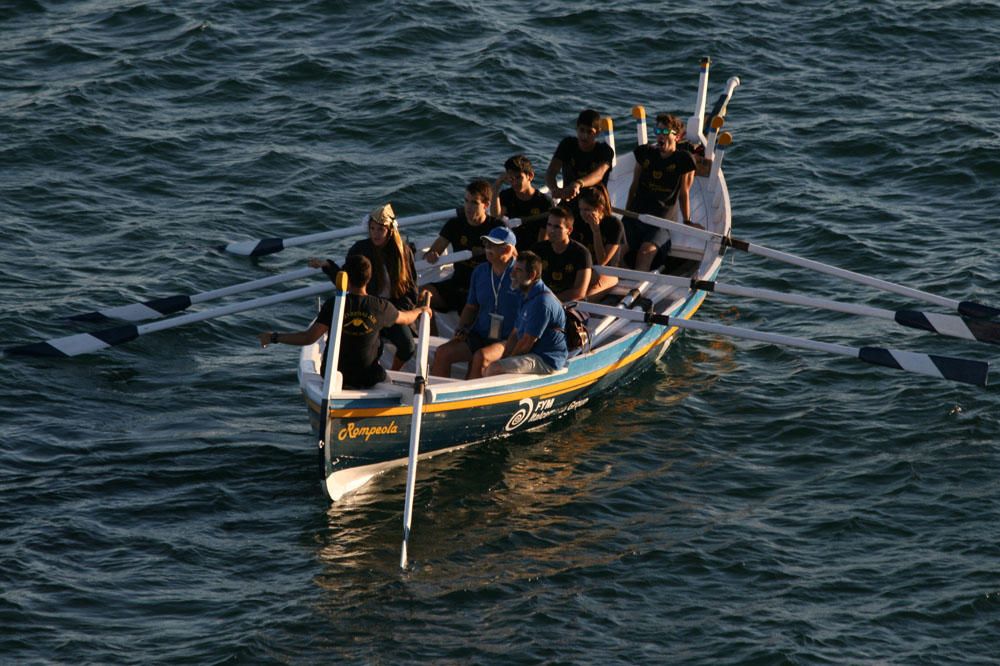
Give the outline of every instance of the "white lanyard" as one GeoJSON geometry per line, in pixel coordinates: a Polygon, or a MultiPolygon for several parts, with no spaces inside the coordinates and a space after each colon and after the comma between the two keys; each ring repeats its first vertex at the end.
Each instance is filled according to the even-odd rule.
{"type": "Polygon", "coordinates": [[[492,310],[495,314],[498,309],[498,303],[500,287],[502,284],[504,278],[510,270],[514,262],[512,260],[505,269],[503,274],[501,275],[499,283],[494,283],[494,272],[491,267],[490,272],[489,270],[491,281],[491,287],[494,294],[494,306],[492,310]]]}

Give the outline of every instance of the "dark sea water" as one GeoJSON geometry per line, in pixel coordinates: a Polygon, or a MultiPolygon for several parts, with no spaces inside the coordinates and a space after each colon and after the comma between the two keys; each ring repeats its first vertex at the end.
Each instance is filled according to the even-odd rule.
{"type": "MultiPolygon", "coordinates": [[[[107,352],[60,361],[0,358],[0,659],[1,663],[398,663],[987,664],[1000,656],[1000,399],[996,392],[809,353],[688,332],[643,380],[559,426],[437,458],[420,467],[409,572],[398,571],[404,473],[390,474],[350,501],[330,507],[319,491],[314,448],[289,346],[259,350],[255,331],[304,327],[314,304],[298,302],[149,335],[107,352]]],[[[373,205],[390,199],[404,215],[458,206],[468,178],[495,175],[508,155],[524,149],[541,169],[581,108],[592,106],[617,119],[619,149],[632,147],[631,106],[691,114],[700,56],[713,56],[711,101],[729,76],[742,76],[726,122],[735,142],[726,159],[736,236],[956,298],[1000,302],[1000,244],[996,239],[1000,187],[1000,7],[994,2],[843,2],[563,3],[187,1],[183,2],[6,0],[0,9],[0,346],[75,333],[61,316],[178,293],[196,292],[302,267],[307,256],[340,254],[348,242],[293,249],[255,261],[211,250],[223,241],[306,234],[353,224],[373,205]]],[[[712,295],[698,318],[858,346],[870,344],[992,360],[998,349],[899,329],[891,323],[712,295]]],[[[733,252],[720,275],[729,282],[836,297],[884,307],[935,308],[733,252]]]]}

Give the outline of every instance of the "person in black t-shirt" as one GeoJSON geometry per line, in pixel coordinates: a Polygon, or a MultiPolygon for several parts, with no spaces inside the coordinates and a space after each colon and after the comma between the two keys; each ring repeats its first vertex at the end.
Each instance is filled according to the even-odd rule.
{"type": "MultiPolygon", "coordinates": [[[[417,278],[413,250],[410,244],[404,240],[399,231],[397,219],[391,204],[384,204],[374,209],[369,215],[367,223],[369,236],[353,244],[346,255],[360,254],[368,258],[372,265],[372,278],[368,286],[372,294],[386,299],[400,310],[408,310],[416,307],[418,299],[417,278]]],[[[394,325],[382,331],[382,336],[392,342],[396,349],[392,369],[396,370],[403,366],[415,353],[416,347],[413,337],[413,332],[409,326],[394,325]]],[[[333,281],[341,269],[335,261],[310,258],[308,264],[311,268],[321,268],[333,281]]]]}
{"type": "Polygon", "coordinates": [[[607,143],[595,141],[600,129],[600,113],[591,109],[586,109],[579,114],[576,124],[576,136],[567,137],[560,142],[550,162],[546,172],[545,181],[553,197],[561,199],[561,203],[565,204],[574,199],[584,187],[589,187],[602,183],[607,186],[614,158],[614,151],[607,143]],[[556,177],[562,172],[563,187],[557,187],[556,177]]]}
{"type": "Polygon", "coordinates": [[[467,299],[472,271],[479,264],[486,260],[480,238],[494,228],[503,225],[501,220],[488,214],[489,207],[492,199],[492,188],[487,180],[478,179],[470,182],[465,189],[464,207],[457,211],[457,216],[446,221],[438,236],[424,256],[429,263],[436,263],[442,252],[450,245],[454,251],[470,250],[473,255],[471,259],[454,264],[452,276],[446,280],[428,285],[427,290],[432,296],[431,308],[444,312],[462,309],[467,299]]]}
{"type": "MultiPolygon", "coordinates": [[[[428,307],[419,307],[401,312],[387,300],[367,293],[367,287],[372,274],[371,262],[361,254],[354,254],[345,259],[344,268],[348,276],[348,291],[343,319],[340,355],[336,368],[342,373],[344,387],[359,389],[369,388],[385,379],[386,374],[379,361],[382,351],[380,331],[395,324],[409,326],[425,311],[431,313],[428,307]]],[[[281,333],[269,331],[259,333],[258,338],[262,347],[278,343],[302,346],[313,344],[329,331],[331,326],[335,296],[326,301],[316,319],[307,330],[289,333],[281,333]]],[[[326,363],[325,355],[320,373],[325,375],[326,363]]]]}
{"type": "Polygon", "coordinates": [[[548,239],[535,245],[531,250],[541,258],[543,268],[542,273],[543,282],[549,287],[562,302],[585,300],[590,283],[592,271],[592,259],[589,251],[584,245],[570,238],[574,221],[573,214],[566,208],[559,206],[551,209],[547,224],[548,239]]]}
{"type": "Polygon", "coordinates": [[[551,199],[533,186],[534,171],[531,163],[526,156],[519,154],[508,159],[504,165],[505,171],[497,180],[494,186],[495,194],[490,211],[494,216],[521,219],[521,224],[513,230],[519,247],[530,247],[544,238],[546,214],[552,205],[551,199]],[[511,186],[506,189],[500,189],[505,183],[511,186]]]}
{"type": "MultiPolygon", "coordinates": [[[[605,187],[600,185],[582,190],[578,198],[578,211],[571,237],[585,246],[590,252],[594,266],[618,266],[620,254],[625,234],[622,222],[613,215],[609,196],[605,187]]],[[[617,277],[609,275],[601,275],[594,270],[587,294],[588,298],[600,295],[614,287],[618,281],[617,277]]]]}
{"type": "MultiPolygon", "coordinates": [[[[695,163],[689,152],[677,150],[677,144],[683,125],[680,120],[670,114],[657,114],[654,131],[656,143],[639,146],[633,151],[636,162],[626,207],[631,211],[667,218],[676,203],[679,207],[684,224],[692,225],[690,207],[689,193],[695,174],[695,163]]],[[[634,267],[638,270],[648,271],[659,249],[653,240],[659,229],[628,217],[625,225],[629,248],[635,250],[634,267]]]]}

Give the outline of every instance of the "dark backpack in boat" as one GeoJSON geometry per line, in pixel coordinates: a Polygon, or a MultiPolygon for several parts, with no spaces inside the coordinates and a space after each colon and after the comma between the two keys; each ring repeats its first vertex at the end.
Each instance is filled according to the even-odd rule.
{"type": "Polygon", "coordinates": [[[573,351],[579,349],[589,348],[590,342],[590,338],[589,331],[587,327],[589,316],[576,309],[575,304],[564,306],[564,312],[566,323],[564,330],[568,351],[573,351]]]}

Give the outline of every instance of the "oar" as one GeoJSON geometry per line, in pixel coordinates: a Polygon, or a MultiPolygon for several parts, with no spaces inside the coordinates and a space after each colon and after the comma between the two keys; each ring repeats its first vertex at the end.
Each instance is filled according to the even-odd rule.
{"type": "Polygon", "coordinates": [[[856,348],[789,336],[685,319],[652,313],[645,313],[588,303],[580,303],[576,306],[582,311],[608,316],[627,318],[631,320],[752,340],[778,345],[782,345],[852,357],[868,363],[979,386],[986,386],[989,366],[988,362],[874,347],[856,348]]]}
{"type": "Polygon", "coordinates": [[[90,322],[104,322],[109,320],[140,321],[159,318],[186,309],[192,305],[223,297],[267,287],[307,277],[319,273],[320,269],[307,268],[241,283],[222,288],[189,295],[175,295],[127,305],[107,308],[71,316],[66,318],[73,321],[90,322]]]}
{"type": "Polygon", "coordinates": [[[329,407],[333,393],[341,388],[340,384],[335,380],[338,370],[342,332],[343,315],[346,308],[346,301],[348,282],[347,272],[339,271],[335,279],[336,287],[334,304],[331,325],[327,335],[327,348],[323,392],[323,398],[321,406],[322,430],[322,437],[319,447],[324,449],[324,460],[329,462],[331,455],[330,427],[331,423],[329,407]]]}
{"type": "Polygon", "coordinates": [[[739,77],[734,76],[727,79],[725,91],[716,101],[709,115],[710,118],[724,118],[727,112],[728,104],[736,87],[741,83],[739,77]]]}
{"type": "MultiPolygon", "coordinates": [[[[420,315],[419,330],[419,338],[413,388],[413,409],[410,432],[408,462],[403,524],[403,536],[401,552],[400,567],[406,569],[408,561],[408,543],[411,531],[412,512],[419,447],[420,432],[424,399],[425,380],[429,350],[430,322],[428,313],[420,315]]],[[[424,304],[429,306],[429,296],[424,304]]]]}
{"type": "Polygon", "coordinates": [[[615,208],[615,212],[638,219],[643,222],[657,227],[675,230],[704,239],[719,239],[723,246],[730,247],[753,254],[827,274],[885,291],[927,302],[944,307],[952,308],[962,315],[975,318],[990,318],[1000,316],[1000,309],[976,302],[951,299],[826,264],[788,253],[772,249],[745,241],[647,214],[638,214],[626,210],[615,208]]]}
{"type": "Polygon", "coordinates": [[[983,320],[909,310],[891,310],[764,289],[751,288],[710,281],[658,274],[606,266],[595,266],[594,270],[601,274],[613,275],[623,279],[646,280],[694,290],[712,291],[723,294],[817,308],[850,314],[886,319],[904,326],[928,331],[942,335],[1000,345],[1000,323],[983,320]]]}
{"type": "Polygon", "coordinates": [[[101,350],[133,340],[142,335],[210,319],[224,316],[300,298],[317,295],[330,291],[332,286],[328,283],[323,283],[229,305],[142,325],[127,324],[91,333],[83,333],[17,347],[6,348],[6,354],[48,357],[72,357],[101,350]]]}
{"type": "MultiPolygon", "coordinates": [[[[218,247],[219,250],[244,256],[262,256],[279,252],[286,248],[303,245],[315,242],[349,237],[366,233],[366,229],[359,226],[352,227],[288,238],[269,238],[229,243],[218,247]]],[[[400,226],[412,225],[446,219],[456,215],[456,208],[441,211],[411,216],[401,217],[396,220],[400,226]]]]}
{"type": "MultiPolygon", "coordinates": [[[[320,273],[321,269],[306,268],[237,284],[214,290],[188,295],[181,294],[123,306],[112,307],[68,317],[68,320],[86,322],[103,322],[115,319],[134,322],[158,318],[181,311],[195,304],[304,278],[320,273]]],[[[471,258],[471,252],[467,250],[443,255],[435,265],[422,260],[416,262],[417,273],[420,274],[432,268],[439,268],[471,258]]]]}

